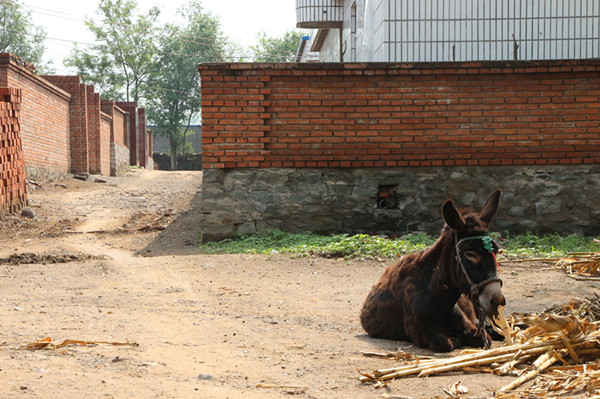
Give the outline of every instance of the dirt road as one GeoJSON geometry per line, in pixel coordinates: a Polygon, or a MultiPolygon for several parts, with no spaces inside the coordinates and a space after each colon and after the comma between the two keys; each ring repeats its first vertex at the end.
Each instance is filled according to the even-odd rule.
{"type": "MultiPolygon", "coordinates": [[[[201,184],[200,172],[171,172],[132,170],[123,176],[107,178],[102,182],[72,180],[33,186],[29,197],[39,220],[7,216],[0,216],[0,398],[277,398],[282,397],[323,398],[446,397],[442,389],[460,380],[470,389],[469,397],[488,397],[513,378],[459,373],[425,379],[411,378],[391,382],[387,388],[379,389],[357,382],[358,372],[394,366],[392,360],[364,357],[362,351],[394,351],[401,347],[421,353],[406,343],[366,338],[357,318],[360,306],[372,284],[378,279],[386,264],[373,261],[355,261],[281,256],[203,255],[195,254],[201,208],[196,194],[201,184]],[[32,349],[25,346],[48,337],[57,345],[66,340],[84,341],[74,345],[32,349]]],[[[510,311],[539,311],[575,297],[586,297],[598,290],[599,284],[566,278],[562,272],[528,264],[504,265],[503,279],[510,311]]]]}

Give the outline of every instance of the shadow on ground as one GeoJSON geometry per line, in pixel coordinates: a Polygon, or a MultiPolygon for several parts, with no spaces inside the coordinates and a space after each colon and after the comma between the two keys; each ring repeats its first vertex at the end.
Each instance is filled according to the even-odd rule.
{"type": "Polygon", "coordinates": [[[144,248],[136,253],[136,255],[148,257],[171,255],[190,255],[198,253],[197,249],[199,244],[201,225],[202,212],[201,207],[201,191],[199,190],[192,199],[187,209],[181,213],[178,217],[163,230],[162,230],[152,242],[144,248]]]}

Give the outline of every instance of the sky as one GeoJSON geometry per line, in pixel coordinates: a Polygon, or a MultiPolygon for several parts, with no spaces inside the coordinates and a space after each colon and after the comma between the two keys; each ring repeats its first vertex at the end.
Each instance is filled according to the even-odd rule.
{"type": "MultiPolygon", "coordinates": [[[[203,8],[214,16],[219,17],[224,34],[236,43],[245,46],[257,44],[256,35],[264,31],[269,37],[280,37],[287,31],[295,29],[295,0],[202,0],[203,8]]],[[[94,41],[93,36],[87,29],[84,24],[86,17],[98,17],[95,13],[98,7],[99,0],[22,0],[23,4],[31,11],[31,16],[34,24],[45,27],[47,33],[45,61],[53,60],[52,67],[57,75],[73,73],[64,66],[62,60],[69,56],[75,41],[81,46],[94,41]]],[[[161,10],[160,23],[172,22],[178,8],[187,2],[184,0],[137,0],[139,14],[146,13],[152,6],[158,6],[161,10]]]]}

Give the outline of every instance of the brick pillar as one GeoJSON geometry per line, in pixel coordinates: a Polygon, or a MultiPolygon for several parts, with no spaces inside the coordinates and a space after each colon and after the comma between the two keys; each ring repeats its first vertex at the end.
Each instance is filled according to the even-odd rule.
{"type": "Polygon", "coordinates": [[[146,123],[146,118],[145,109],[139,107],[138,112],[138,153],[139,165],[144,168],[147,167],[147,146],[146,123]]]}

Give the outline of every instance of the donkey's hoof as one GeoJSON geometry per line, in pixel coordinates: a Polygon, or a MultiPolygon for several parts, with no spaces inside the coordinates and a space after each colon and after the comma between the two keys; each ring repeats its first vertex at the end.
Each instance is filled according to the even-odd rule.
{"type": "Polygon", "coordinates": [[[441,338],[431,341],[431,349],[436,352],[449,352],[461,346],[460,339],[453,337],[445,337],[441,338]]]}
{"type": "Polygon", "coordinates": [[[466,345],[473,347],[480,348],[484,348],[488,347],[491,342],[492,341],[490,336],[487,332],[483,331],[482,334],[478,335],[473,335],[467,336],[466,345]]]}

